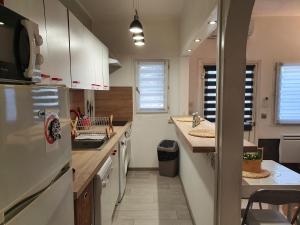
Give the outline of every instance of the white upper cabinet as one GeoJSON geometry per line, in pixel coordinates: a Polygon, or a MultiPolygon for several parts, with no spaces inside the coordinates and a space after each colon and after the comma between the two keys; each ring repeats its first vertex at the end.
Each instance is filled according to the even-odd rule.
{"type": "Polygon", "coordinates": [[[67,86],[67,87],[71,87],[70,67],[69,44],[68,21],[68,16],[67,9],[57,0],[44,0],[45,10],[46,27],[47,35],[48,55],[48,59],[50,79],[50,84],[63,84],[67,86]]]}
{"type": "Polygon", "coordinates": [[[109,53],[108,49],[104,44],[103,46],[102,57],[103,67],[102,71],[103,75],[103,80],[104,90],[109,90],[109,53]]]}
{"type": "Polygon", "coordinates": [[[41,67],[42,79],[42,83],[47,84],[57,84],[79,89],[109,90],[109,52],[107,47],[94,35],[69,11],[69,19],[67,9],[57,0],[5,0],[5,6],[31,20],[38,24],[40,33],[43,39],[43,44],[41,47],[41,53],[44,58],[44,62],[41,67]]]}
{"type": "Polygon", "coordinates": [[[62,84],[71,87],[70,70],[69,45],[68,28],[68,22],[67,9],[57,0],[28,0],[24,1],[16,0],[5,0],[5,6],[31,20],[35,22],[39,25],[39,32],[43,39],[43,43],[41,47],[41,53],[44,59],[44,63],[41,65],[42,83],[47,84],[62,84]]]}
{"type": "MultiPolygon", "coordinates": [[[[69,12],[70,43],[71,63],[71,67],[72,87],[81,89],[104,90],[109,82],[107,77],[106,80],[107,85],[104,85],[104,71],[106,66],[103,64],[107,63],[107,72],[109,65],[108,57],[107,55],[107,59],[103,60],[103,52],[105,47],[108,55],[108,50],[78,19],[71,13],[69,12]]],[[[107,91],[109,89],[106,87],[107,91]]]]}
{"type": "Polygon", "coordinates": [[[70,46],[71,66],[72,88],[85,89],[89,89],[90,87],[88,81],[88,79],[84,76],[88,73],[87,69],[86,60],[87,62],[86,55],[87,50],[86,52],[87,45],[85,35],[85,28],[80,22],[73,14],[69,12],[69,22],[70,42],[70,46]]]}

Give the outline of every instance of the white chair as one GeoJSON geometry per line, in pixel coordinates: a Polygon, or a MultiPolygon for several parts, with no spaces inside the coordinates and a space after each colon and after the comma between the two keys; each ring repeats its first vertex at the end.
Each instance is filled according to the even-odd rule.
{"type": "Polygon", "coordinates": [[[252,205],[256,202],[259,203],[263,203],[273,205],[281,205],[295,203],[300,204],[300,191],[294,190],[258,190],[251,195],[248,201],[247,206],[243,214],[243,217],[241,225],[289,225],[294,224],[296,220],[299,213],[299,206],[295,213],[294,213],[293,217],[290,222],[284,215],[282,215],[279,211],[270,209],[252,209],[252,205]]]}

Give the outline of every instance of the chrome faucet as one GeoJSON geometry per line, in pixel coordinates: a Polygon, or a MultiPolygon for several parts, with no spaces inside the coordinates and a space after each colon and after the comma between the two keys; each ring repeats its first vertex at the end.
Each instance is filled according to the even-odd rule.
{"type": "Polygon", "coordinates": [[[200,123],[200,119],[199,114],[200,113],[196,112],[192,114],[193,118],[192,125],[193,128],[197,127],[200,123]]]}

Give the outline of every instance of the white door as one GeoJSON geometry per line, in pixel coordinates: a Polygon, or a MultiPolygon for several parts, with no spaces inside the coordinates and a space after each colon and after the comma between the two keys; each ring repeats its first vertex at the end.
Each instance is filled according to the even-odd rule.
{"type": "MultiPolygon", "coordinates": [[[[0,219],[4,212],[9,209],[20,201],[37,192],[47,185],[71,159],[71,143],[70,130],[69,97],[67,88],[59,87],[17,86],[0,85],[0,123],[0,161],[0,178],[1,182],[0,189],[0,219]],[[49,130],[47,124],[52,113],[58,115],[61,129],[61,139],[58,139],[50,144],[46,140],[45,132],[49,130]]],[[[50,136],[54,138],[54,133],[50,136]]]]}
{"type": "Polygon", "coordinates": [[[24,224],[33,225],[74,225],[74,218],[73,195],[73,188],[72,172],[70,168],[67,173],[63,175],[63,176],[47,189],[37,198],[32,202],[18,214],[6,223],[4,225],[26,225],[24,224]]]}
{"type": "Polygon", "coordinates": [[[67,87],[71,87],[70,67],[69,48],[68,20],[67,9],[57,0],[44,0],[45,7],[46,27],[47,34],[48,54],[48,61],[50,68],[51,84],[63,84],[67,86],[67,87]]]}
{"type": "Polygon", "coordinates": [[[24,1],[16,0],[5,0],[4,3],[6,7],[10,9],[31,20],[39,25],[39,32],[43,39],[43,43],[40,47],[40,52],[44,58],[44,62],[41,66],[42,82],[49,81],[50,69],[50,67],[48,57],[48,48],[46,31],[45,22],[44,11],[44,7],[43,0],[28,0],[24,1]]]}
{"type": "Polygon", "coordinates": [[[102,58],[103,62],[103,70],[102,68],[103,74],[103,80],[104,90],[109,90],[109,53],[108,49],[104,44],[103,46],[102,58]]]}

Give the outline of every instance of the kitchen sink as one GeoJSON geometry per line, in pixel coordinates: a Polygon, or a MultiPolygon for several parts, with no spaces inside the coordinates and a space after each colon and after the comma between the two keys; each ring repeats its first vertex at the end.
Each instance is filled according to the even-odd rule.
{"type": "Polygon", "coordinates": [[[103,135],[96,136],[92,135],[80,135],[74,140],[72,140],[72,149],[76,151],[77,150],[101,150],[103,146],[107,141],[107,138],[103,135]]]}
{"type": "Polygon", "coordinates": [[[77,150],[101,150],[101,147],[107,142],[104,140],[73,140],[72,143],[72,150],[76,151],[77,150]]]}
{"type": "Polygon", "coordinates": [[[125,126],[126,125],[128,121],[113,121],[112,124],[114,126],[125,126]]]}

